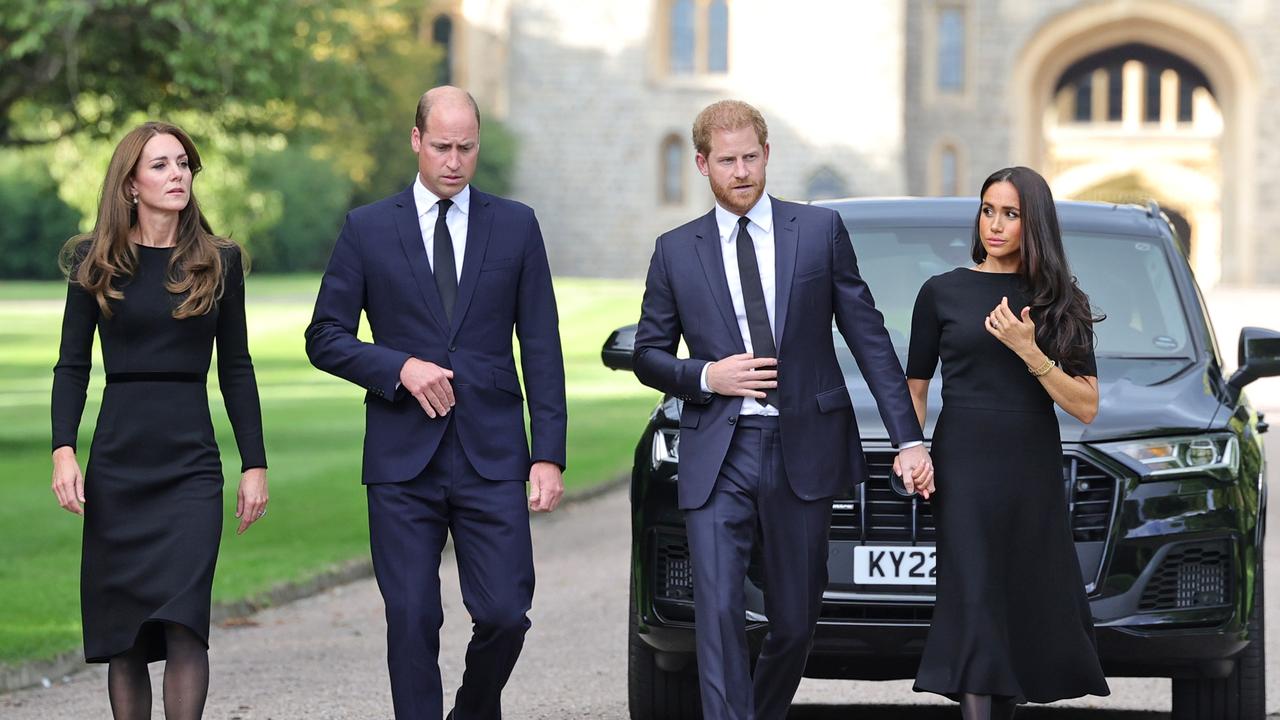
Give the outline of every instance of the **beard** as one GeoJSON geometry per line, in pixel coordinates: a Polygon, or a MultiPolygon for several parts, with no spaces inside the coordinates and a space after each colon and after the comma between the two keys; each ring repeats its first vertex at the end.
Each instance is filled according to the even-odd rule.
{"type": "Polygon", "coordinates": [[[711,188],[716,199],[723,208],[739,216],[744,215],[758,202],[763,193],[764,187],[764,178],[763,173],[758,181],[748,191],[735,191],[732,186],[739,183],[731,180],[729,184],[719,184],[713,179],[711,183],[711,188]]]}

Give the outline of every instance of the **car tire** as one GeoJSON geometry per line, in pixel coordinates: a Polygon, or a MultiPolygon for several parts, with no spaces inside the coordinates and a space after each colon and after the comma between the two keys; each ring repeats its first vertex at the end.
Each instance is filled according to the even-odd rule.
{"type": "Polygon", "coordinates": [[[631,720],[701,720],[702,716],[697,673],[691,666],[681,671],[669,672],[659,667],[654,652],[639,636],[639,622],[633,580],[630,595],[628,631],[628,687],[629,715],[631,720]]]}
{"type": "Polygon", "coordinates": [[[1219,718],[1231,718],[1235,720],[1265,720],[1265,636],[1264,613],[1265,597],[1263,569],[1260,563],[1255,580],[1254,601],[1249,623],[1250,644],[1235,658],[1235,668],[1228,677],[1219,679],[1173,679],[1172,684],[1172,716],[1174,720],[1207,720],[1219,718]]]}

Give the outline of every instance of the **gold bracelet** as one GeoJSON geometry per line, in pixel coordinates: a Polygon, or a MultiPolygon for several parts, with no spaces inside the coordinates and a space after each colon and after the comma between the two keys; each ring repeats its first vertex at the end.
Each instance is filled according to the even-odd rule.
{"type": "Polygon", "coordinates": [[[1039,378],[1050,372],[1056,366],[1056,362],[1052,359],[1046,358],[1044,364],[1034,369],[1028,366],[1028,371],[1035,377],[1039,378]]]}

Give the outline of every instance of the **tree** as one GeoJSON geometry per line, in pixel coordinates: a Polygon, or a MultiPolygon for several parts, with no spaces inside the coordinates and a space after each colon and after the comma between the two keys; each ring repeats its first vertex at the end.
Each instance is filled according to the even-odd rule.
{"type": "Polygon", "coordinates": [[[366,43],[390,41],[368,30],[413,25],[423,6],[405,0],[107,0],[5,0],[0,17],[0,146],[43,144],[68,135],[115,136],[130,114],[164,115],[176,109],[208,113],[229,130],[291,131],[309,125],[323,125],[332,112],[341,114],[377,97],[385,88],[361,60],[379,49],[366,43]]]}

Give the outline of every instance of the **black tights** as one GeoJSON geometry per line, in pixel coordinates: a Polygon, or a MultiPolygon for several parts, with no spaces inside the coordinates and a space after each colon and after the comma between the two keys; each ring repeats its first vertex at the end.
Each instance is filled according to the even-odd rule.
{"type": "MultiPolygon", "coordinates": [[[[200,720],[207,694],[209,675],[207,649],[201,639],[186,626],[165,622],[164,629],[167,655],[163,684],[165,717],[169,720],[200,720]]],[[[149,720],[151,716],[152,693],[146,658],[142,648],[136,645],[131,650],[111,658],[109,666],[108,686],[111,709],[115,720],[149,720]]]]}
{"type": "Polygon", "coordinates": [[[1013,699],[1001,696],[981,695],[966,693],[961,696],[960,705],[963,720],[1011,720],[1014,716],[1017,706],[1013,699]]]}

